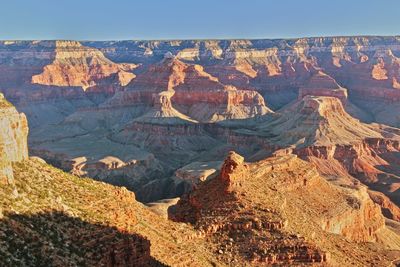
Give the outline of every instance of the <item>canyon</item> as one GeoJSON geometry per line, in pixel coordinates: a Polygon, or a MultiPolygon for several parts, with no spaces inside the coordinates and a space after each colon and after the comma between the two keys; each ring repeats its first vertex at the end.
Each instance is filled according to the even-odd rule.
{"type": "MultiPolygon", "coordinates": [[[[38,265],[45,264],[53,266],[81,265],[130,266],[268,266],[272,264],[352,266],[362,266],[366,263],[385,266],[400,257],[400,237],[397,233],[398,227],[387,224],[379,206],[368,195],[366,186],[360,185],[348,187],[332,184],[320,175],[315,166],[300,159],[295,155],[277,155],[252,163],[245,162],[243,157],[233,151],[229,152],[223,162],[208,166],[193,165],[190,167],[215,167],[214,172],[199,172],[209,176],[215,174],[214,178],[200,178],[190,192],[166,209],[169,219],[162,217],[151,208],[137,201],[134,193],[123,187],[117,187],[64,172],[49,165],[42,158],[28,157],[26,120],[5,99],[1,109],[12,109],[15,121],[13,125],[24,126],[2,128],[2,133],[13,129],[14,135],[0,139],[2,148],[11,141],[23,145],[10,147],[6,152],[15,156],[13,163],[9,164],[13,177],[12,181],[2,186],[0,192],[0,262],[5,265],[38,265]]],[[[185,168],[175,174],[185,180],[185,168]]]]}
{"type": "MultiPolygon", "coordinates": [[[[24,226],[49,219],[45,227],[79,225],[103,245],[94,252],[92,243],[72,238],[67,232],[59,238],[72,241],[70,252],[80,246],[84,254],[54,256],[65,248],[58,246],[47,249],[53,264],[80,263],[90,258],[109,266],[134,265],[163,266],[197,266],[218,265],[243,266],[278,265],[387,266],[397,261],[400,248],[400,116],[400,37],[356,36],[266,40],[89,41],[0,41],[0,181],[5,205],[0,212],[4,228],[14,232],[25,231],[19,242],[32,234],[24,226]],[[28,212],[23,209],[23,203],[42,203],[28,212]],[[78,202],[67,196],[76,190],[78,202]],[[178,253],[175,258],[167,258],[168,253],[178,253]]],[[[44,255],[31,246],[35,261],[44,255]]],[[[51,232],[57,235],[61,228],[51,232]]]]}

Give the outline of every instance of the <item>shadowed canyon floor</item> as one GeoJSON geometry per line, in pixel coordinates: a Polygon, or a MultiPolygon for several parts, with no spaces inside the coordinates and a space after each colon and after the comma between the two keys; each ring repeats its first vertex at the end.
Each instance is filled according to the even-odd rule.
{"type": "Polygon", "coordinates": [[[0,41],[0,92],[0,129],[0,181],[2,185],[1,232],[1,252],[11,266],[47,260],[49,265],[92,265],[98,262],[108,266],[135,265],[161,266],[254,265],[278,265],[387,266],[399,260],[400,238],[400,118],[400,41],[399,37],[331,37],[279,40],[217,40],[87,42],[67,41],[0,41]],[[92,237],[91,242],[71,235],[75,230],[92,237]],[[27,250],[20,250],[26,241],[27,250]],[[95,248],[94,243],[103,244],[95,248]]]}

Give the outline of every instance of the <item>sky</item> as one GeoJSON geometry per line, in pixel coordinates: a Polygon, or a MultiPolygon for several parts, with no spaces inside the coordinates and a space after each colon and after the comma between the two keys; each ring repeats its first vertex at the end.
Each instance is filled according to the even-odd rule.
{"type": "Polygon", "coordinates": [[[379,35],[400,35],[400,0],[206,0],[200,1],[188,0],[27,0],[0,0],[0,40],[72,39],[77,40],[129,40],[180,39],[218,39],[241,38],[247,39],[268,38],[288,38],[318,36],[379,35]]]}

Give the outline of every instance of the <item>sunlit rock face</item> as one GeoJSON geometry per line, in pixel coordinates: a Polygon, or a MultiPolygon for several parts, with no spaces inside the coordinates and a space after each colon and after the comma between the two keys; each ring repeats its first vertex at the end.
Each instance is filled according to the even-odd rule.
{"type": "Polygon", "coordinates": [[[13,175],[11,165],[11,163],[21,161],[28,158],[27,136],[28,134],[28,126],[26,118],[23,113],[19,113],[12,104],[7,101],[0,92],[0,164],[0,181],[10,183],[13,181],[13,175]]]}
{"type": "Polygon", "coordinates": [[[241,90],[233,86],[229,86],[222,83],[215,77],[206,72],[201,65],[185,63],[177,58],[165,57],[161,62],[151,66],[147,71],[139,75],[128,85],[124,94],[133,96],[138,95],[138,99],[149,102],[154,93],[159,93],[163,91],[168,91],[171,95],[170,99],[173,104],[189,117],[201,122],[211,122],[228,119],[241,119],[265,114],[271,111],[266,106],[263,97],[254,90],[241,90]]]}
{"type": "Polygon", "coordinates": [[[58,86],[79,86],[86,90],[87,88],[95,86],[97,81],[101,80],[114,74],[118,74],[118,79],[123,86],[129,83],[134,78],[134,74],[128,72],[137,66],[133,64],[117,64],[106,58],[103,53],[93,48],[83,46],[81,43],[74,41],[56,41],[54,53],[53,55],[54,59],[51,64],[44,66],[42,73],[32,76],[32,83],[36,84],[58,86]]]}
{"type": "Polygon", "coordinates": [[[260,161],[249,163],[245,162],[243,157],[231,151],[224,160],[219,173],[215,178],[202,183],[189,194],[184,196],[176,205],[169,208],[169,218],[176,221],[191,223],[207,239],[222,245],[223,257],[237,259],[239,263],[245,258],[249,258],[253,264],[284,264],[300,262],[321,262],[327,264],[336,264],[341,261],[333,248],[325,249],[333,243],[340,242],[340,236],[345,238],[348,242],[380,242],[386,238],[384,233],[387,229],[379,207],[369,197],[365,187],[354,186],[345,188],[331,184],[321,177],[317,170],[312,164],[304,162],[294,155],[273,156],[260,161]],[[303,217],[307,217],[307,223],[301,221],[303,217]],[[272,230],[274,235],[267,235],[272,230]],[[251,256],[247,257],[249,250],[251,256]]]}

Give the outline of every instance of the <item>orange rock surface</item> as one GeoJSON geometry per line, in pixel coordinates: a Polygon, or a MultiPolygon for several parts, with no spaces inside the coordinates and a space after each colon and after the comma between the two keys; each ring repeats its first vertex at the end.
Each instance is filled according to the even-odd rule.
{"type": "Polygon", "coordinates": [[[272,264],[292,264],[325,262],[329,264],[358,265],[354,251],[365,250],[353,247],[363,244],[357,242],[382,240],[381,229],[385,229],[385,223],[379,207],[370,200],[364,188],[347,189],[334,186],[325,181],[312,166],[293,155],[269,158],[255,163],[245,163],[242,157],[234,152],[230,152],[221,168],[219,176],[203,183],[191,193],[181,199],[176,206],[169,208],[169,217],[174,220],[192,223],[208,241],[213,243],[212,248],[219,253],[221,259],[229,261],[233,264],[244,261],[256,266],[272,264]],[[344,244],[340,235],[347,238],[344,244]],[[307,218],[307,223],[304,222],[302,218],[307,218]],[[350,255],[347,251],[353,251],[350,255]]]}
{"type": "Polygon", "coordinates": [[[68,86],[80,86],[85,89],[94,86],[98,80],[104,79],[114,73],[118,73],[118,79],[123,86],[129,83],[134,78],[134,74],[127,72],[136,67],[134,64],[116,64],[108,59],[99,51],[95,49],[83,46],[79,42],[71,41],[56,41],[56,47],[54,53],[54,61],[50,64],[44,67],[43,73],[32,76],[32,83],[45,85],[68,86]]]}

